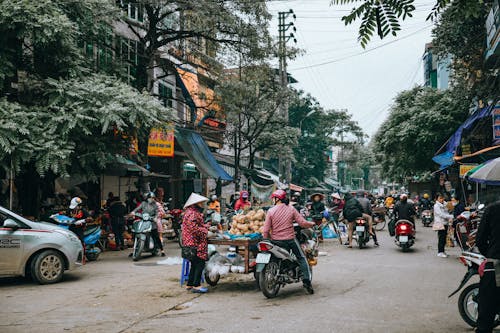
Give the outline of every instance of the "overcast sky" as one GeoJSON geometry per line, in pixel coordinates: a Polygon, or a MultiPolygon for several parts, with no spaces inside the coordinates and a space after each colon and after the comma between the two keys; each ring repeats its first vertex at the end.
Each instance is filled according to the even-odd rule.
{"type": "MultiPolygon", "coordinates": [[[[435,2],[431,0],[416,0],[416,11],[413,17],[404,21],[402,30],[397,37],[389,36],[381,40],[376,35],[364,50],[357,41],[357,31],[360,21],[348,26],[341,21],[341,17],[349,12],[353,5],[343,6],[330,6],[330,0],[290,0],[269,2],[268,8],[273,16],[271,31],[278,36],[277,18],[278,12],[293,9],[297,17],[294,22],[296,27],[297,46],[307,52],[288,64],[288,71],[300,82],[293,86],[308,92],[318,100],[324,108],[347,108],[366,133],[371,136],[375,133],[388,114],[388,110],[394,98],[399,91],[407,89],[423,82],[423,72],[422,57],[426,43],[431,41],[432,23],[425,20],[435,2]]],[[[289,45],[293,45],[293,41],[288,41],[289,45]]]]}

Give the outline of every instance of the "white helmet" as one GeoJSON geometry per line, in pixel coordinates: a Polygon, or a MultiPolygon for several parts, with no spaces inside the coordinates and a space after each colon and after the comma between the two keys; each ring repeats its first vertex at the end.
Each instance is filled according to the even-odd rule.
{"type": "Polygon", "coordinates": [[[69,208],[71,209],[75,209],[78,206],[82,204],[82,199],[78,197],[74,197],[73,199],[72,197],[69,208]]]}
{"type": "Polygon", "coordinates": [[[213,201],[217,200],[217,194],[216,196],[215,194],[211,196],[211,200],[213,201]]]}
{"type": "Polygon", "coordinates": [[[184,210],[185,209],[190,206],[203,202],[207,202],[209,199],[196,193],[191,193],[190,197],[189,197],[184,206],[184,210]]]}

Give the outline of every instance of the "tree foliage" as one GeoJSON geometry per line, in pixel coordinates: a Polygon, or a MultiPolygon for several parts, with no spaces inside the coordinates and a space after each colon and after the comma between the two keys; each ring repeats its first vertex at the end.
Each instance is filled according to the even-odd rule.
{"type": "MultiPolygon", "coordinates": [[[[416,9],[415,0],[332,0],[331,4],[342,5],[353,3],[360,3],[359,6],[353,8],[349,14],[341,18],[348,25],[353,23],[360,18],[361,22],[358,33],[358,40],[363,48],[366,46],[375,33],[382,39],[390,34],[396,36],[401,29],[400,21],[404,21],[407,17],[412,17],[413,13],[416,9]]],[[[436,0],[435,4],[427,18],[429,20],[435,20],[439,18],[440,13],[451,7],[460,12],[466,17],[473,17],[478,18],[482,13],[487,5],[486,2],[474,0],[436,0]]]]}
{"type": "Polygon", "coordinates": [[[293,164],[293,181],[308,186],[315,186],[324,179],[325,173],[328,167],[328,161],[327,154],[331,146],[343,146],[343,149],[350,150],[355,142],[359,142],[363,140],[364,135],[358,124],[353,120],[351,115],[345,110],[325,110],[314,97],[301,91],[293,91],[289,112],[291,125],[300,129],[301,135],[298,144],[294,149],[295,160],[293,164]],[[341,141],[341,137],[346,139],[341,141]]]}
{"type": "Polygon", "coordinates": [[[395,180],[401,180],[408,176],[414,176],[435,170],[431,159],[435,153],[465,119],[470,102],[467,94],[462,91],[456,90],[439,91],[430,88],[416,87],[413,89],[401,92],[395,99],[388,118],[381,126],[374,138],[374,151],[376,152],[377,160],[381,163],[383,176],[395,180]]]}

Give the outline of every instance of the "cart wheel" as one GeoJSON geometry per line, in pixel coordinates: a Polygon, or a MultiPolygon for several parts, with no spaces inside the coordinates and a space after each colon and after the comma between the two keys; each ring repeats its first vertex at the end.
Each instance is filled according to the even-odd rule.
{"type": "Polygon", "coordinates": [[[220,279],[220,275],[218,273],[216,276],[213,280],[211,278],[207,271],[206,273],[205,271],[205,281],[211,286],[216,286],[218,283],[220,279]]]}

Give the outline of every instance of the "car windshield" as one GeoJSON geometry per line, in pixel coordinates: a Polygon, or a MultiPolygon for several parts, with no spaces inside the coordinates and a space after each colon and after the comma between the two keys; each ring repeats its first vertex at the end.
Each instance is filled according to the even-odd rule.
{"type": "Polygon", "coordinates": [[[2,206],[0,206],[0,225],[3,226],[4,221],[9,218],[13,218],[14,219],[18,221],[16,222],[21,222],[27,226],[28,226],[30,222],[32,222],[21,216],[7,209],[2,206]]]}

